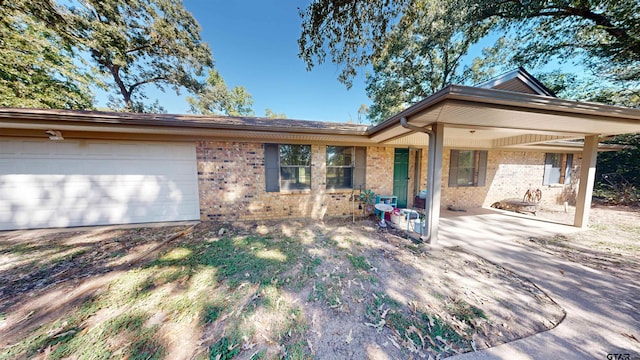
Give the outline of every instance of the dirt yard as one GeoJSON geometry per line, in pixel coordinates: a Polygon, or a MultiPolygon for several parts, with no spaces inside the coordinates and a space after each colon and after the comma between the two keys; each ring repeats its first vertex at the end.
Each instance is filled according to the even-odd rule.
{"type": "MultiPolygon", "coordinates": [[[[0,359],[28,358],[55,359],[59,358],[202,359],[309,359],[360,358],[383,359],[439,358],[493,346],[552,328],[564,319],[564,311],[534,284],[512,272],[458,248],[431,249],[427,244],[415,244],[398,231],[379,231],[372,220],[359,221],[333,220],[324,223],[296,221],[228,224],[204,223],[194,226],[127,229],[94,229],[79,231],[0,232],[0,359]]],[[[561,256],[625,275],[625,269],[638,267],[640,229],[638,212],[595,208],[593,229],[563,238],[539,239],[523,236],[522,241],[561,256]],[[595,259],[607,255],[606,267],[595,259]],[[615,267],[609,260],[619,261],[615,267]]]]}
{"type": "MultiPolygon", "coordinates": [[[[640,277],[640,207],[609,206],[596,204],[591,209],[589,230],[569,235],[557,235],[552,238],[523,237],[520,242],[532,246],[536,246],[542,251],[600,270],[612,273],[619,277],[623,277],[637,281],[640,277]]],[[[573,215],[571,211],[567,213],[559,209],[547,210],[541,216],[545,218],[554,219],[560,222],[572,223],[573,215]]]]}

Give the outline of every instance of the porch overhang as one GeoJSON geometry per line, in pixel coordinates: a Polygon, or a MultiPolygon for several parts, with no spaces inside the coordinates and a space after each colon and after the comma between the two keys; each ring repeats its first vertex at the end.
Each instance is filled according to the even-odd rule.
{"type": "Polygon", "coordinates": [[[552,97],[505,91],[453,85],[449,85],[440,91],[367,131],[369,138],[375,142],[392,146],[428,146],[428,141],[424,135],[402,126],[399,119],[406,118],[408,125],[428,129],[435,123],[444,124],[444,145],[448,147],[544,151],[552,148],[558,151],[576,151],[576,145],[566,141],[580,139],[593,135],[604,136],[640,132],[640,110],[614,106],[565,100],[552,97]]]}
{"type": "Polygon", "coordinates": [[[554,97],[511,92],[501,90],[449,85],[440,91],[382,123],[368,130],[369,137],[376,142],[387,145],[428,146],[429,165],[426,182],[429,190],[426,203],[427,225],[422,238],[437,244],[440,204],[443,147],[459,148],[567,152],[581,152],[583,161],[580,171],[580,180],[576,204],[575,226],[583,228],[587,226],[595,173],[596,158],[601,137],[640,132],[640,110],[593,103],[586,103],[559,99],[554,97]]]}

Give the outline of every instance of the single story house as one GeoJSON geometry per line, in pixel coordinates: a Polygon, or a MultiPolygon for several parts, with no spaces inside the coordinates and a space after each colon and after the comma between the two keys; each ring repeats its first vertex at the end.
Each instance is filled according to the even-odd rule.
{"type": "Polygon", "coordinates": [[[529,187],[543,189],[543,202],[576,203],[575,227],[586,226],[595,174],[595,162],[600,138],[617,134],[640,132],[640,110],[559,99],[526,71],[518,69],[476,87],[450,85],[376,126],[282,119],[5,108],[0,108],[0,230],[190,220],[254,220],[310,217],[351,216],[354,196],[362,189],[370,189],[377,194],[397,196],[398,207],[412,207],[414,195],[427,188],[428,231],[425,236],[436,240],[441,206],[480,207],[508,197],[521,197],[529,187]]]}

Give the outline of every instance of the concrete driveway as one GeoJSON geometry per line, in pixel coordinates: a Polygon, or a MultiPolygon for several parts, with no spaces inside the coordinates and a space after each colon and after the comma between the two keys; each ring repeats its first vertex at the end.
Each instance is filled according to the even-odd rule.
{"type": "Polygon", "coordinates": [[[566,311],[566,318],[554,329],[486,350],[457,356],[453,359],[640,359],[640,343],[629,336],[640,340],[640,279],[630,276],[624,279],[548,254],[514,241],[514,239],[574,232],[579,230],[573,227],[535,220],[526,217],[482,210],[474,213],[453,213],[446,211],[442,214],[439,244],[443,246],[458,245],[489,260],[512,270],[526,277],[541,288],[566,311]],[[629,354],[628,356],[616,357],[607,354],[629,354]]]}

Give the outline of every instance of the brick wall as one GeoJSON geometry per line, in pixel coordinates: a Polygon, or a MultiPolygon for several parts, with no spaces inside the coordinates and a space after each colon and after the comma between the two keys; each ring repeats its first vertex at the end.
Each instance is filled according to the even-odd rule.
{"type": "Polygon", "coordinates": [[[366,186],[372,190],[376,195],[391,195],[393,192],[393,176],[394,154],[394,148],[380,147],[367,147],[367,154],[366,186]]]}
{"type": "MultiPolygon", "coordinates": [[[[311,190],[271,192],[265,192],[264,145],[259,143],[237,142],[212,142],[202,141],[197,143],[197,164],[200,199],[201,219],[219,221],[294,218],[308,218],[319,219],[337,216],[351,216],[353,204],[350,200],[352,193],[350,189],[326,190],[326,145],[312,145],[312,177],[311,190]]],[[[574,155],[573,165],[572,184],[563,186],[542,186],[544,167],[544,153],[488,151],[486,186],[449,188],[448,181],[450,148],[443,151],[442,206],[476,207],[487,206],[496,201],[509,198],[521,198],[530,185],[543,191],[543,203],[552,204],[575,201],[580,162],[579,154],[574,155]]],[[[393,175],[394,149],[383,147],[367,147],[366,187],[372,189],[376,194],[387,195],[393,193],[393,175]]],[[[426,189],[427,148],[420,152],[411,150],[409,174],[410,178],[408,200],[411,207],[414,195],[414,181],[419,181],[419,189],[426,189]],[[420,179],[415,179],[415,157],[420,155],[420,179]]]]}
{"type": "Polygon", "coordinates": [[[230,142],[208,142],[202,141],[197,143],[196,150],[201,220],[231,220],[237,218],[251,218],[252,214],[265,212],[264,150],[262,144],[230,142]]]}
{"type": "MultiPolygon", "coordinates": [[[[352,193],[351,189],[326,189],[326,145],[312,145],[311,190],[295,191],[265,192],[264,145],[257,143],[233,142],[197,142],[198,177],[200,198],[201,219],[222,221],[239,220],[259,220],[287,218],[306,218],[321,219],[328,216],[351,216],[354,203],[350,201],[352,193]]],[[[367,186],[377,193],[391,194],[393,178],[388,176],[389,169],[393,169],[393,150],[382,147],[374,147],[367,150],[367,186]]],[[[358,212],[356,201],[355,207],[358,212]]]]}
{"type": "Polygon", "coordinates": [[[562,204],[565,200],[571,204],[575,203],[575,197],[579,180],[580,154],[574,154],[573,166],[570,185],[560,185],[542,186],[544,172],[545,152],[488,151],[486,187],[448,187],[448,183],[450,160],[450,149],[445,149],[443,153],[443,175],[442,198],[441,203],[444,208],[450,205],[461,207],[473,207],[488,206],[497,201],[511,198],[522,199],[525,193],[530,187],[534,189],[541,188],[543,195],[541,204],[562,204]]]}

